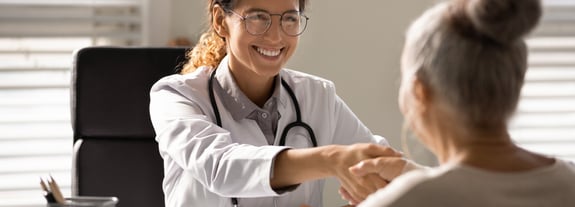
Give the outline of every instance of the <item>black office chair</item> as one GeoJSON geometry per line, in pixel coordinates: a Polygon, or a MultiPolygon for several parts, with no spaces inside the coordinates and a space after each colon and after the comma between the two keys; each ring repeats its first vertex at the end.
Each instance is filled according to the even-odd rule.
{"type": "Polygon", "coordinates": [[[185,48],[133,48],[89,47],[76,52],[72,77],[71,100],[71,107],[74,147],[72,180],[73,196],[115,196],[119,198],[118,207],[164,207],[164,198],[162,190],[163,162],[159,154],[157,144],[154,139],[155,135],[149,116],[149,92],[152,85],[162,77],[175,73],[185,60],[185,48]]]}

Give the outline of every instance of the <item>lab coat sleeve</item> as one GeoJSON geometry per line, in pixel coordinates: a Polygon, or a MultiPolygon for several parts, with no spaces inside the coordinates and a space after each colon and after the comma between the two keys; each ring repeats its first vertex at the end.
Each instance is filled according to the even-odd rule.
{"type": "Polygon", "coordinates": [[[345,145],[357,143],[377,143],[377,144],[389,146],[389,145],[386,139],[378,135],[374,135],[356,116],[340,97],[336,94],[334,85],[332,85],[330,93],[330,104],[333,117],[330,120],[334,120],[332,128],[333,134],[333,144],[343,144],[345,145]]]}
{"type": "MultiPolygon", "coordinates": [[[[223,197],[250,197],[275,196],[278,194],[270,187],[270,179],[273,160],[276,155],[287,147],[271,146],[256,146],[233,143],[228,131],[216,125],[210,116],[206,115],[206,110],[202,109],[200,99],[196,100],[183,90],[181,83],[163,83],[159,82],[153,87],[151,92],[150,113],[157,136],[156,137],[162,157],[173,161],[178,166],[170,166],[183,169],[183,173],[190,174],[210,191],[223,197]]],[[[173,172],[166,172],[167,177],[173,172]]],[[[195,90],[188,87],[184,90],[195,90]]],[[[174,185],[178,182],[173,179],[174,185]]]]}

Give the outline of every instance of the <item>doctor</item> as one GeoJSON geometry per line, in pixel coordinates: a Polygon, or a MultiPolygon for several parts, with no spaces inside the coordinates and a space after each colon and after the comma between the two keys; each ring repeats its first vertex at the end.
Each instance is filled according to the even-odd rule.
{"type": "Polygon", "coordinates": [[[154,85],[151,91],[150,111],[160,152],[164,160],[165,176],[163,184],[166,206],[172,207],[179,206],[296,206],[307,204],[318,207],[322,205],[323,178],[334,176],[340,181],[342,188],[357,200],[363,200],[371,193],[386,185],[387,181],[375,174],[359,178],[349,173],[349,167],[365,159],[387,156],[396,161],[389,165],[388,170],[392,173],[400,173],[405,164],[398,153],[388,147],[385,139],[372,134],[336,94],[333,82],[300,72],[283,68],[296,49],[299,37],[305,30],[308,18],[304,13],[306,0],[208,0],[211,27],[201,38],[198,44],[189,54],[190,60],[181,73],[163,78],[154,85]]]}

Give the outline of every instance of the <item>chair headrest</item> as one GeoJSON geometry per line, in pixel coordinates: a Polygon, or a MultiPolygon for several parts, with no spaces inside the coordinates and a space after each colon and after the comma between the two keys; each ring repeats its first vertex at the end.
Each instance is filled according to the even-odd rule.
{"type": "Polygon", "coordinates": [[[88,47],[76,52],[72,76],[71,97],[71,106],[72,124],[74,135],[74,141],[80,138],[91,137],[112,138],[116,137],[125,138],[139,138],[152,139],[155,135],[149,116],[149,94],[151,86],[162,77],[175,73],[185,61],[186,48],[129,48],[107,47],[88,47]]]}

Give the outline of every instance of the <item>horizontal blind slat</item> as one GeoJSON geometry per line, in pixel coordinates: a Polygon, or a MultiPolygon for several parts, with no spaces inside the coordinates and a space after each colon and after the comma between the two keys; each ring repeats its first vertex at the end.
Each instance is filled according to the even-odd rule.
{"type": "Polygon", "coordinates": [[[140,44],[142,36],[142,1],[118,0],[55,0],[51,1],[39,0],[0,0],[0,133],[0,197],[0,207],[45,206],[39,186],[39,177],[51,174],[57,179],[65,195],[70,196],[72,153],[72,130],[70,120],[70,78],[74,51],[87,46],[102,45],[127,46],[140,44]]]}
{"type": "Polygon", "coordinates": [[[139,5],[144,1],[140,0],[52,0],[48,1],[44,0],[0,0],[0,5],[9,6],[21,6],[25,7],[36,6],[56,6],[83,7],[106,6],[128,6],[139,5]]]}
{"type": "Polygon", "coordinates": [[[575,111],[575,15],[575,1],[569,0],[543,0],[545,6],[542,19],[539,25],[529,37],[527,43],[529,47],[529,66],[518,109],[509,126],[511,135],[517,143],[528,149],[570,160],[575,160],[575,111]]]}

